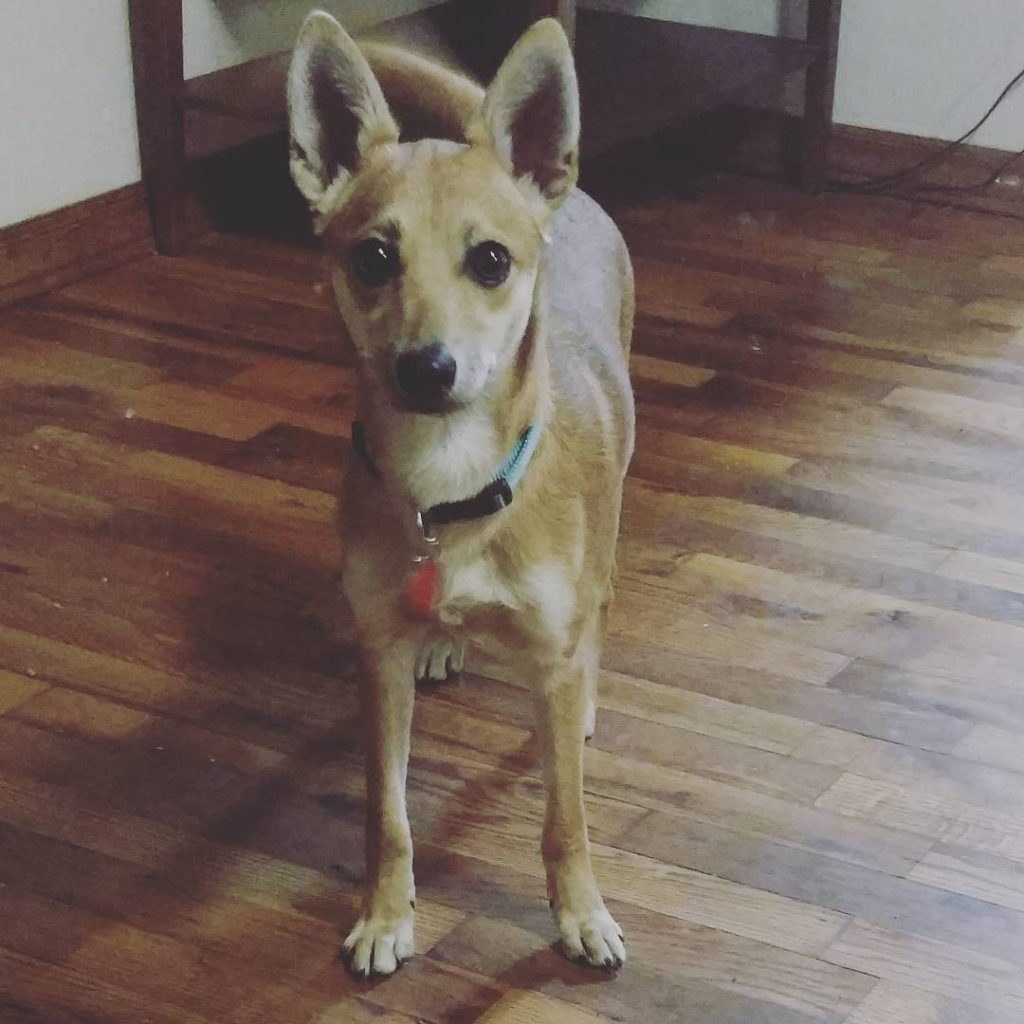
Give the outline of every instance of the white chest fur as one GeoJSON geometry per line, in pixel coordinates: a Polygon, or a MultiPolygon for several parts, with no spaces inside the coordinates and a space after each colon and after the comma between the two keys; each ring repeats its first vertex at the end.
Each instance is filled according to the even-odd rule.
{"type": "Polygon", "coordinates": [[[439,619],[448,626],[459,626],[468,612],[484,607],[500,607],[516,613],[527,613],[530,621],[543,624],[543,631],[560,640],[567,636],[576,610],[576,593],[565,567],[559,564],[549,563],[527,567],[514,581],[504,577],[492,560],[484,554],[465,564],[455,567],[444,573],[438,609],[439,619]]]}
{"type": "Polygon", "coordinates": [[[521,610],[522,604],[516,589],[503,579],[492,559],[483,554],[466,563],[446,568],[442,575],[442,583],[438,611],[440,620],[449,625],[459,625],[467,612],[483,607],[496,606],[513,610],[521,610]]]}

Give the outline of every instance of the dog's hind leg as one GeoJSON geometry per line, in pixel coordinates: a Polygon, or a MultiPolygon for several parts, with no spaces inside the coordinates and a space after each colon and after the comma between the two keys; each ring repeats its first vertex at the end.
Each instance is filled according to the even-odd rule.
{"type": "Polygon", "coordinates": [[[592,871],[583,800],[583,760],[585,687],[580,664],[566,659],[545,673],[537,694],[539,734],[542,742],[547,800],[542,845],[550,902],[566,955],[610,971],[622,965],[626,956],[621,931],[604,904],[592,871]]]}
{"type": "Polygon", "coordinates": [[[596,723],[600,654],[600,643],[598,638],[600,629],[596,614],[584,629],[579,644],[577,656],[582,678],[583,697],[582,708],[583,735],[586,740],[591,739],[596,731],[596,723]]]}
{"type": "Polygon", "coordinates": [[[584,701],[582,712],[584,737],[588,740],[592,738],[596,730],[596,722],[598,699],[598,686],[601,656],[605,637],[608,614],[611,602],[612,589],[610,583],[606,589],[606,596],[591,613],[581,633],[576,655],[576,660],[582,670],[584,701]]]}
{"type": "Polygon", "coordinates": [[[415,661],[414,676],[417,684],[444,682],[461,672],[464,661],[464,645],[462,641],[445,635],[438,635],[425,641],[418,651],[415,661]]]}
{"type": "Polygon", "coordinates": [[[356,976],[387,975],[413,953],[413,911],[415,894],[412,865],[412,841],[406,809],[405,794],[414,694],[413,670],[416,647],[411,637],[364,654],[366,665],[361,691],[366,737],[366,846],[367,880],[361,916],[342,947],[356,976]]]}

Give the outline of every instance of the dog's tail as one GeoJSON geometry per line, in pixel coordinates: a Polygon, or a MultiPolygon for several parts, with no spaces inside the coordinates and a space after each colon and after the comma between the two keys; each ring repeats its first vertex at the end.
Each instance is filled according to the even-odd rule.
{"type": "Polygon", "coordinates": [[[440,138],[465,141],[467,128],[480,110],[484,95],[482,87],[465,75],[435,60],[400,46],[385,42],[361,41],[359,45],[377,78],[392,111],[401,126],[403,139],[440,138]]]}

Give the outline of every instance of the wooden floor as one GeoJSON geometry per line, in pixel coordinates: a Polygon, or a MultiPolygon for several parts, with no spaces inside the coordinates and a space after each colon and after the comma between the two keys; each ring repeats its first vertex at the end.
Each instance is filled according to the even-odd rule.
{"type": "Polygon", "coordinates": [[[420,695],[410,782],[419,887],[418,956],[391,980],[354,982],[335,958],[352,918],[361,874],[361,757],[351,654],[309,612],[330,581],[339,548],[331,527],[332,496],[347,457],[352,375],[337,363],[334,320],[310,249],[210,235],[177,260],[150,257],[0,314],[0,1020],[5,1024],[471,1024],[812,1024],[1021,1024],[1024,1010],[1024,225],[864,196],[808,198],[774,185],[723,178],[696,201],[647,194],[614,204],[635,256],[640,299],[633,371],[641,405],[638,448],[627,490],[619,592],[606,658],[598,733],[587,752],[588,802],[598,877],[629,942],[629,965],[611,981],[555,954],[538,850],[542,798],[523,682],[477,675],[420,695]]]}

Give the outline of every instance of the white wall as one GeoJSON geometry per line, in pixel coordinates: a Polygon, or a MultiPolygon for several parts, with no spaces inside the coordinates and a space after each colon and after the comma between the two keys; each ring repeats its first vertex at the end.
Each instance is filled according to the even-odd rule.
{"type": "MultiPolygon", "coordinates": [[[[943,139],[955,139],[978,120],[1008,81],[1024,67],[1024,4],[1019,0],[843,0],[835,115],[841,123],[943,139]]],[[[802,34],[806,9],[805,0],[581,0],[582,5],[594,9],[625,10],[651,17],[764,33],[802,34]]],[[[1020,84],[973,139],[976,144],[1014,151],[1024,148],[1024,83],[1020,84]]]]}
{"type": "Polygon", "coordinates": [[[126,7],[120,0],[6,0],[0,18],[0,225],[7,225],[118,187],[139,178],[126,7]]]}
{"type": "Polygon", "coordinates": [[[350,30],[356,30],[388,18],[393,18],[438,4],[443,0],[183,0],[183,19],[186,78],[284,49],[292,43],[306,14],[315,7],[332,12],[350,30]]]}
{"type": "MultiPolygon", "coordinates": [[[[125,0],[7,0],[3,3],[0,47],[0,227],[138,180],[139,172],[125,0]]],[[[1019,0],[845,0],[835,114],[840,122],[950,139],[972,124],[1024,62],[1024,4],[1019,0]]],[[[394,17],[438,0],[184,0],[186,69],[190,76],[287,46],[305,12],[316,2],[355,27],[384,12],[394,17]]],[[[793,31],[800,25],[799,0],[582,0],[587,7],[627,7],[637,13],[762,32],[793,31]]],[[[1024,147],[1024,85],[1001,108],[975,141],[1009,151],[1024,147]]]]}
{"type": "MultiPolygon", "coordinates": [[[[843,11],[838,72],[836,116],[843,123],[945,139],[957,138],[980,118],[1011,78],[1024,67],[1024,4],[1019,0],[845,0],[843,11]]],[[[1024,148],[1024,82],[1004,102],[972,141],[977,144],[1014,151],[1024,148]]]]}
{"type": "MultiPolygon", "coordinates": [[[[1,0],[0,5],[0,226],[5,226],[139,180],[139,171],[126,0],[1,0]]],[[[288,46],[304,16],[314,5],[331,11],[355,28],[386,15],[394,17],[431,5],[439,0],[183,0],[186,75],[192,76],[288,46]]]]}

